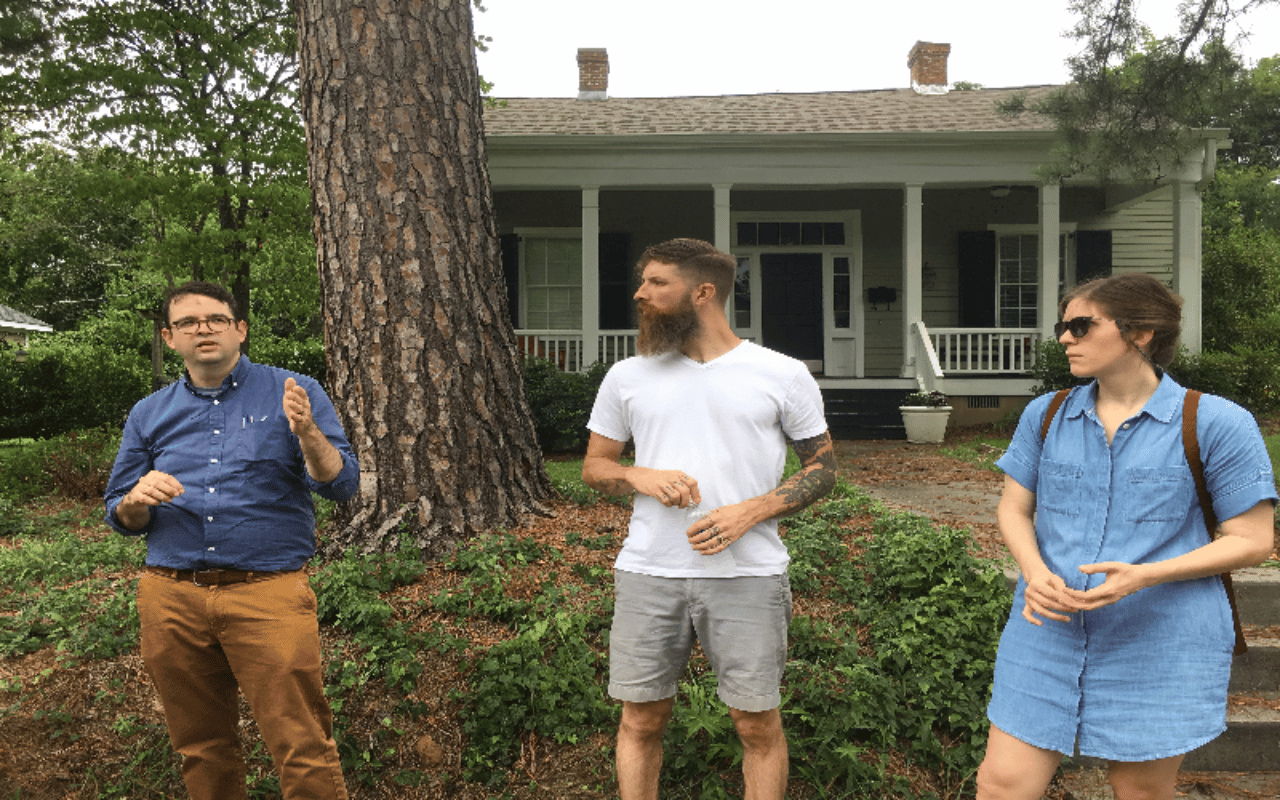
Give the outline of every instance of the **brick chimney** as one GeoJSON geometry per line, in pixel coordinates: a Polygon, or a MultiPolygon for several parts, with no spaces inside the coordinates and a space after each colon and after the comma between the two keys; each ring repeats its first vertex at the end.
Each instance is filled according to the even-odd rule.
{"type": "Polygon", "coordinates": [[[912,87],[918,94],[946,94],[949,90],[947,71],[948,56],[951,48],[949,44],[917,41],[909,53],[908,66],[910,70],[912,87]]]}
{"type": "Polygon", "coordinates": [[[577,53],[577,59],[579,71],[579,100],[603,100],[607,98],[608,78],[609,67],[608,62],[607,50],[603,48],[580,48],[577,53]]]}

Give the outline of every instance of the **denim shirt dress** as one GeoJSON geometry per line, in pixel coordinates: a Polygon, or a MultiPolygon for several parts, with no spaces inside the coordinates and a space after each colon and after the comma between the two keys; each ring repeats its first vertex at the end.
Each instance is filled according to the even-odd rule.
{"type": "MultiPolygon", "coordinates": [[[[1230,607],[1220,578],[1216,576],[1151,586],[1094,611],[1070,613],[1070,623],[1043,618],[1039,627],[1023,619],[1025,580],[1020,578],[998,650],[989,719],[997,728],[1028,744],[1070,755],[1078,745],[1078,753],[1116,761],[1144,761],[1180,755],[1205,744],[1225,730],[1226,703],[1234,637],[1230,607]]],[[[1147,563],[1170,559],[1204,546],[1209,539],[1182,441],[1182,408],[1186,390],[1166,375],[1142,410],[1119,427],[1109,447],[1095,408],[1096,383],[1074,389],[1060,409],[1042,446],[1039,432],[1052,395],[1037,397],[1025,409],[1010,447],[996,464],[1011,478],[1036,495],[1035,529],[1040,553],[1047,566],[1071,587],[1082,591],[1102,584],[1107,576],[1081,574],[1079,565],[1109,561],[1147,563]]],[[[1271,465],[1257,424],[1246,410],[1222,398],[1205,394],[1198,409],[1197,430],[1208,489],[1219,520],[1228,520],[1277,495],[1271,465]]]]}

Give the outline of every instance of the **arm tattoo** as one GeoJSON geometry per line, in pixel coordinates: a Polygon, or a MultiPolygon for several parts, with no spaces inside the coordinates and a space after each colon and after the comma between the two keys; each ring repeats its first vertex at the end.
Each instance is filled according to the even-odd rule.
{"type": "Polygon", "coordinates": [[[776,491],[786,504],[785,514],[791,514],[801,510],[825,495],[833,488],[836,478],[836,462],[829,434],[825,432],[818,436],[792,443],[793,448],[804,465],[803,469],[782,484],[776,491]]]}
{"type": "Polygon", "coordinates": [[[624,495],[630,493],[632,490],[628,483],[622,479],[610,479],[599,481],[592,487],[605,494],[616,496],[624,495]]]}

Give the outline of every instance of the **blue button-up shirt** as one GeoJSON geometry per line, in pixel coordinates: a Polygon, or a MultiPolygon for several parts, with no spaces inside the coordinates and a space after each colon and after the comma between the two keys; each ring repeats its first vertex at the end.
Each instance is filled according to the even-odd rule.
{"type": "Polygon", "coordinates": [[[234,569],[270,571],[299,569],[313,554],[315,522],[311,491],[336,502],[350,498],[358,488],[359,468],[330,400],[316,380],[277,368],[254,364],[243,356],[220,388],[211,392],[193,387],[187,377],[139,401],[130,412],[105,496],[106,522],[124,535],[147,535],[147,564],[180,569],[234,569]],[[316,424],[341,455],[344,466],[332,482],[318,483],[307,473],[299,441],[290,430],[282,405],[285,381],[291,377],[307,392],[316,424]],[[120,501],[151,469],[167,473],[182,483],[185,493],[152,510],[150,521],[142,531],[131,531],[119,523],[114,510],[120,501]]]}
{"type": "MultiPolygon", "coordinates": [[[[1106,574],[1083,575],[1078,566],[1107,560],[1135,564],[1167,560],[1194,550],[1210,541],[1182,443],[1181,410],[1186,391],[1166,374],[1140,413],[1122,423],[1109,444],[1095,408],[1096,383],[1074,389],[1060,410],[1042,447],[1039,429],[1052,395],[1045,395],[1029,403],[1007,452],[996,465],[1036,496],[1036,529],[1039,547],[1047,566],[1071,587],[1083,590],[1103,583],[1106,574]]],[[[1256,423],[1246,409],[1219,397],[1204,395],[1197,415],[1197,433],[1207,485],[1218,520],[1227,520],[1277,496],[1270,461],[1256,423]]]]}

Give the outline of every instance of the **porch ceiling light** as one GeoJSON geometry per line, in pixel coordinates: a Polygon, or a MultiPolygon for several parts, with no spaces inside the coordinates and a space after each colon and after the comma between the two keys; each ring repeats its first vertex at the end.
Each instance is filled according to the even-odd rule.
{"type": "Polygon", "coordinates": [[[1008,196],[1011,190],[1011,187],[1006,185],[1002,185],[998,186],[992,186],[990,189],[990,193],[993,198],[1002,198],[1008,196]]]}

